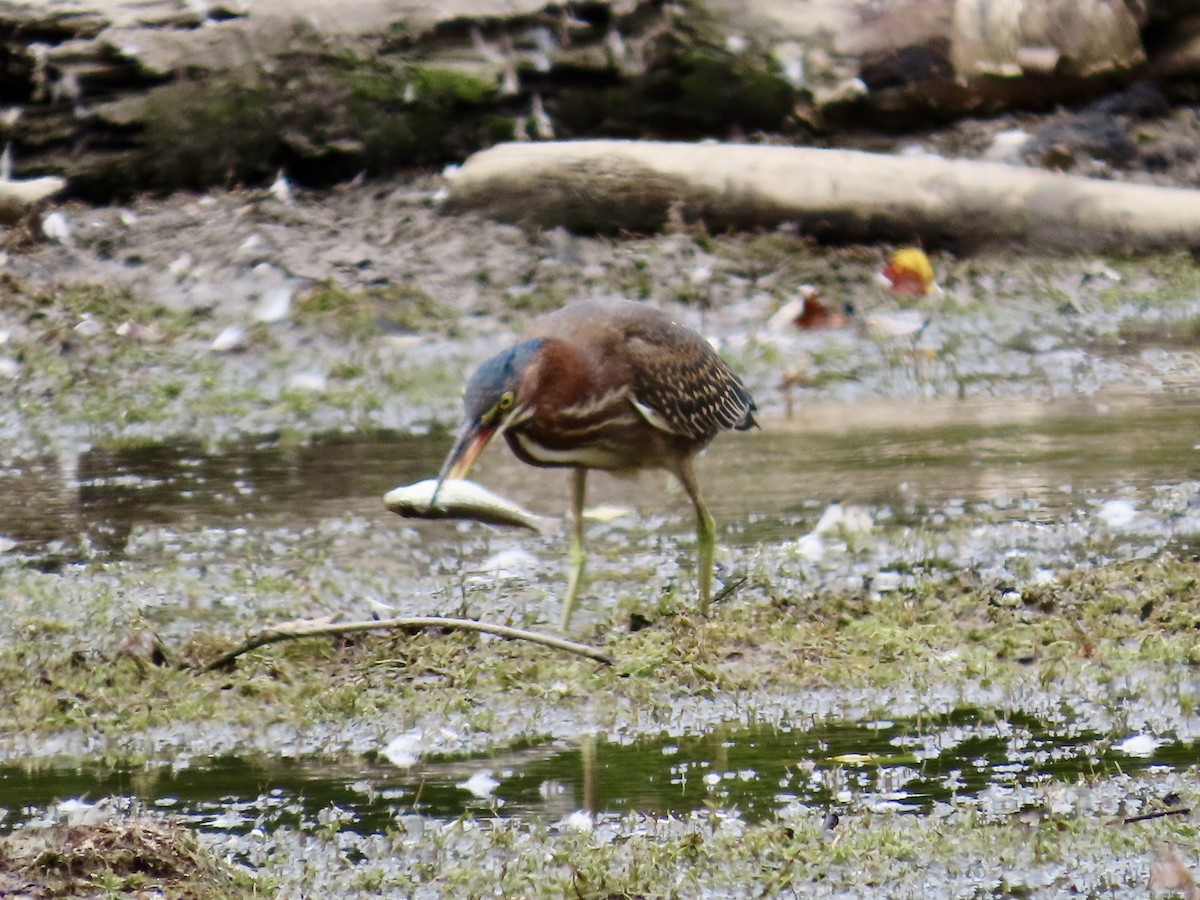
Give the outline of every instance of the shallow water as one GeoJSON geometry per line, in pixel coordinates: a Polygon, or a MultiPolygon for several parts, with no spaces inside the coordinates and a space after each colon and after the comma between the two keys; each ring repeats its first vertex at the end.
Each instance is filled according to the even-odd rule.
{"type": "MultiPolygon", "coordinates": [[[[828,503],[839,500],[885,510],[895,521],[921,523],[924,512],[948,505],[986,504],[992,517],[1050,520],[1106,497],[1144,497],[1148,488],[1200,477],[1200,454],[1194,402],[1184,399],[1142,400],[1124,402],[879,404],[801,409],[794,419],[767,422],[761,431],[719,437],[701,459],[700,472],[707,500],[731,545],[790,539],[805,531],[828,503]]],[[[300,447],[268,440],[207,454],[196,444],[169,444],[112,451],[92,449],[75,459],[34,461],[19,470],[0,471],[0,502],[6,510],[0,539],[11,555],[37,554],[47,546],[87,549],[119,558],[134,527],[156,524],[195,528],[248,525],[298,527],[328,516],[351,514],[396,523],[382,508],[382,496],[388,489],[436,474],[450,437],[377,434],[326,438],[300,447]]],[[[471,476],[536,511],[555,516],[566,508],[566,474],[519,465],[503,446],[495,446],[486,453],[471,476]]],[[[662,516],[682,533],[691,530],[691,516],[684,495],[659,472],[621,479],[601,473],[590,476],[589,502],[621,506],[643,515],[662,516]]],[[[433,540],[450,533],[446,527],[422,523],[433,540]]]]}
{"type": "MultiPolygon", "coordinates": [[[[242,833],[254,827],[309,826],[331,807],[349,815],[350,829],[368,833],[385,830],[397,817],[416,814],[446,820],[464,815],[568,817],[572,812],[681,814],[707,806],[736,810],[749,821],[764,819],[793,800],[831,813],[881,807],[914,814],[930,813],[935,804],[973,798],[986,805],[997,801],[983,796],[988,790],[1033,787],[1155,767],[1184,767],[1196,761],[1194,743],[1164,740],[1142,756],[1109,747],[1103,736],[1018,715],[998,720],[985,710],[961,709],[946,717],[745,731],[640,740],[626,745],[586,739],[581,747],[542,746],[502,755],[398,767],[381,758],[338,762],[226,758],[193,762],[185,767],[114,771],[98,768],[0,768],[0,802],[9,810],[0,827],[11,827],[64,798],[124,796],[170,812],[201,828],[242,833]]],[[[1015,799],[1007,813],[1038,804],[1015,799]]]]}
{"type": "MultiPolygon", "coordinates": [[[[626,744],[545,745],[499,757],[420,762],[405,770],[376,757],[337,761],[251,757],[204,759],[134,771],[77,766],[0,769],[0,827],[35,819],[51,802],[70,797],[133,796],[210,829],[234,831],[310,822],[331,806],[352,814],[356,830],[379,830],[406,813],[451,818],[466,814],[568,816],[574,811],[676,813],[716,804],[758,819],[793,801],[832,811],[881,805],[919,815],[952,798],[1155,766],[1180,769],[1194,763],[1196,747],[1188,741],[1164,742],[1143,758],[1109,749],[1108,736],[1012,715],[995,721],[989,711],[961,709],[941,719],[845,724],[641,740],[626,744]]],[[[950,516],[992,536],[979,541],[979,557],[1002,560],[1013,546],[1005,524],[1070,522],[1109,501],[1128,505],[1157,540],[1194,541],[1199,514],[1187,498],[1167,512],[1158,495],[1200,477],[1195,408],[1188,400],[1041,403],[935,404],[811,408],[752,433],[720,437],[701,461],[701,476],[727,546],[776,546],[810,530],[829,502],[839,500],[865,507],[874,519],[935,533],[950,516]]],[[[191,443],[86,452],[74,460],[41,460],[24,469],[0,472],[8,563],[50,567],[63,558],[120,559],[128,554],[131,534],[158,524],[177,530],[279,528],[294,532],[314,522],[351,516],[389,528],[411,528],[430,556],[454,556],[464,527],[445,523],[403,523],[381,507],[386,490],[436,473],[450,438],[377,435],[332,437],[298,447],[267,440],[212,454],[191,443]]],[[[632,480],[595,476],[590,501],[629,507],[628,521],[689,535],[692,519],[682,492],[664,487],[666,478],[653,472],[632,480]]],[[[566,475],[521,466],[501,446],[490,450],[474,474],[480,481],[538,512],[553,513],[566,505],[566,475]]],[[[875,565],[887,565],[899,551],[887,544],[875,565]]],[[[1054,551],[1051,535],[1028,538],[1054,551]]]]}

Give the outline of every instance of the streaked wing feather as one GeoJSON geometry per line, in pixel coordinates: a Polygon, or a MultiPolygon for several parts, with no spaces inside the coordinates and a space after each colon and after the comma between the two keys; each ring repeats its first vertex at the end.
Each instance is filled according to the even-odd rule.
{"type": "MultiPolygon", "coordinates": [[[[697,440],[707,440],[723,429],[752,427],[755,405],[744,385],[712,347],[698,335],[678,326],[670,325],[641,330],[627,336],[626,346],[634,374],[634,396],[673,432],[697,440]]],[[[661,428],[661,423],[650,419],[651,423],[661,428]]]]}

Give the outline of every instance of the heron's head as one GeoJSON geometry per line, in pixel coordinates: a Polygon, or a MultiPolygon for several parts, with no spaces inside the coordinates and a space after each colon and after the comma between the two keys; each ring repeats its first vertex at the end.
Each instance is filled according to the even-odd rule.
{"type": "MultiPolygon", "coordinates": [[[[464,391],[465,416],[454,444],[446,458],[438,478],[438,490],[444,480],[464,478],[476,459],[492,438],[527,420],[534,412],[534,398],[530,396],[532,379],[526,377],[530,368],[536,364],[545,342],[542,338],[525,341],[503,351],[484,362],[469,380],[464,391]]],[[[437,499],[436,488],[430,505],[437,499]]]]}

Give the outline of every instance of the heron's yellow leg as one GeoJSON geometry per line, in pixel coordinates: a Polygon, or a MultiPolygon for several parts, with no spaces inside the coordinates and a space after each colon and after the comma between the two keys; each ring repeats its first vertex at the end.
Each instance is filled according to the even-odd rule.
{"type": "Polygon", "coordinates": [[[577,466],[572,473],[570,540],[568,554],[568,583],[562,611],[561,628],[564,632],[568,631],[573,610],[580,586],[586,558],[583,541],[583,511],[585,499],[587,469],[577,466]]]}
{"type": "Polygon", "coordinates": [[[696,516],[699,598],[699,613],[706,616],[711,600],[715,553],[715,521],[706,506],[701,495],[691,459],[686,457],[681,463],[675,473],[694,505],[696,516]]]}

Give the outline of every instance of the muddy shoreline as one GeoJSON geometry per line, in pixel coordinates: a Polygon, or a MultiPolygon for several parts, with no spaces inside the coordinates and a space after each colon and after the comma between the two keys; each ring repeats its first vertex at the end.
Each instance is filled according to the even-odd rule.
{"type": "MultiPolygon", "coordinates": [[[[697,229],[611,239],[537,233],[437,211],[438,178],[362,184],[327,193],[239,191],[141,201],[121,209],[66,205],[64,239],[9,247],[4,267],[0,492],[9,511],[0,563],[0,759],[31,768],[100,766],[154,774],[228,755],[377,766],[392,740],[410,734],[423,758],[503,773],[489,757],[531,744],[578,749],[593,735],[620,747],[650,738],[945,715],[970,707],[1007,727],[1027,715],[1098,734],[1096,756],[1139,733],[1184,743],[1200,735],[1194,628],[1198,476],[1187,434],[1200,386],[1200,265],[1186,253],[1129,259],[1025,253],[931,254],[944,295],[922,302],[888,296],[874,279],[884,247],[820,248],[790,232],[712,235],[697,229]],[[720,581],[738,584],[707,622],[694,616],[691,538],[686,507],[653,476],[600,489],[623,515],[589,527],[594,564],[578,637],[605,646],[618,660],[611,670],[510,644],[437,633],[287,644],[257,652],[226,674],[197,677],[186,670],[267,621],[379,611],[462,613],[538,628],[557,621],[564,536],[530,538],[468,526],[412,527],[382,510],[382,490],[437,468],[469,368],[538,312],[573,298],[615,294],[651,300],[703,330],[745,376],[763,411],[762,438],[716,445],[704,462],[722,513],[720,581]],[[767,320],[805,282],[866,314],[916,313],[929,321],[916,340],[769,329],[767,320]],[[835,499],[853,501],[869,520],[805,542],[835,499]],[[1104,465],[1104,434],[1128,419],[1138,450],[1104,465]],[[756,473],[778,472],[780,506],[752,490],[756,473]],[[16,535],[49,519],[50,538],[16,535]]],[[[391,833],[360,833],[337,812],[244,835],[204,827],[206,846],[257,871],[263,891],[331,896],[476,894],[497,883],[519,893],[538,859],[553,859],[545,890],[735,896],[775,889],[806,895],[971,896],[979,889],[1048,897],[1070,889],[1142,897],[1151,858],[1165,841],[1190,861],[1200,851],[1189,816],[1115,827],[1124,810],[1196,805],[1195,767],[1168,764],[1118,776],[1107,771],[1018,791],[1002,783],[915,817],[851,778],[832,825],[821,802],[779,800],[774,816],[748,823],[717,794],[689,814],[590,812],[582,795],[542,817],[487,808],[453,821],[405,808],[391,833]]],[[[551,514],[566,505],[562,479],[536,480],[496,449],[480,478],[551,514]]],[[[947,741],[948,729],[912,726],[917,737],[947,741]]]]}

